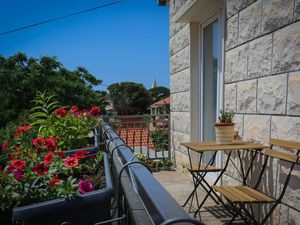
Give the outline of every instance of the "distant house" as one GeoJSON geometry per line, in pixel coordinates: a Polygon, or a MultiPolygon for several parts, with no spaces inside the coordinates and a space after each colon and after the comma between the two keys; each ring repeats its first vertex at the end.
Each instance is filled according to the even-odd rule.
{"type": "Polygon", "coordinates": [[[170,104],[170,97],[169,97],[162,99],[154,103],[150,106],[150,112],[152,120],[152,121],[150,124],[150,130],[154,130],[162,128],[168,128],[169,126],[169,122],[170,104]]]}
{"type": "MultiPolygon", "coordinates": [[[[181,145],[182,142],[215,140],[214,124],[217,120],[220,109],[232,110],[236,113],[234,120],[237,129],[243,140],[248,140],[268,144],[269,138],[278,138],[299,141],[300,137],[300,0],[173,0],[167,1],[159,0],[159,5],[169,5],[170,30],[170,48],[171,126],[171,149],[178,165],[188,161],[187,149],[181,145]]],[[[298,169],[293,176],[284,201],[285,205],[278,209],[273,218],[276,224],[299,224],[300,214],[300,199],[294,196],[300,196],[300,174],[298,169]]],[[[281,188],[281,176],[285,176],[278,162],[274,161],[269,173],[268,182],[264,189],[277,191],[281,188]]],[[[234,184],[239,178],[226,176],[221,182],[225,183],[234,184]]],[[[226,155],[218,152],[216,166],[221,166],[226,155]]],[[[154,105],[151,113],[156,113],[154,105]]]]}
{"type": "Polygon", "coordinates": [[[150,112],[152,116],[160,114],[169,114],[170,110],[170,97],[169,97],[162,99],[154,103],[150,106],[150,112]]]}
{"type": "Polygon", "coordinates": [[[106,101],[108,102],[108,103],[105,108],[106,111],[108,115],[117,115],[118,114],[114,107],[113,101],[111,100],[106,101]]]}

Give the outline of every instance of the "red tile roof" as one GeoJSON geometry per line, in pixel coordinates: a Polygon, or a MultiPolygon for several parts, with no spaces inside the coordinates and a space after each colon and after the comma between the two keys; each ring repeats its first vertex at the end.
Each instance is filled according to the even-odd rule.
{"type": "Polygon", "coordinates": [[[130,128],[115,128],[116,132],[128,146],[133,147],[138,146],[142,146],[152,148],[154,148],[154,145],[149,136],[149,132],[147,128],[132,128],[128,127],[130,128]],[[127,130],[127,135],[126,133],[127,130]]]}
{"type": "Polygon", "coordinates": [[[170,105],[170,97],[168,97],[163,99],[162,99],[152,104],[151,107],[159,106],[170,105]]]}

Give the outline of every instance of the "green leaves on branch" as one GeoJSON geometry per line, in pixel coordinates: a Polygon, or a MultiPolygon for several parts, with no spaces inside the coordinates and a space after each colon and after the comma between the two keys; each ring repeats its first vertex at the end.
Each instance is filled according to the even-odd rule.
{"type": "Polygon", "coordinates": [[[47,125],[52,113],[54,113],[56,109],[60,107],[59,103],[56,101],[54,101],[55,95],[49,95],[45,92],[38,92],[37,95],[33,101],[32,101],[36,106],[31,109],[30,112],[30,117],[31,121],[33,121],[30,126],[38,125],[39,127],[39,132],[41,132],[43,128],[45,128],[47,125]]]}
{"type": "Polygon", "coordinates": [[[105,106],[103,99],[107,92],[93,90],[96,86],[102,83],[102,80],[99,80],[86,69],[82,67],[78,67],[74,70],[67,70],[55,57],[43,56],[39,58],[31,58],[22,53],[18,53],[6,58],[0,55],[0,127],[5,126],[9,121],[16,120],[21,112],[28,110],[33,107],[35,103],[30,101],[35,97],[37,92],[44,93],[48,93],[51,95],[56,95],[56,100],[60,102],[63,105],[77,105],[81,108],[88,108],[94,105],[101,107],[102,112],[105,106]]]}

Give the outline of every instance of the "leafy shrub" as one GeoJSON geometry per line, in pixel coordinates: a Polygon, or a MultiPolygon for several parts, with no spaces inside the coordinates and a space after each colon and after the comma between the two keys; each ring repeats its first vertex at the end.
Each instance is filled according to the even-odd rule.
{"type": "Polygon", "coordinates": [[[61,149],[65,150],[69,150],[88,146],[88,137],[94,136],[90,129],[100,123],[100,109],[95,106],[88,110],[81,110],[76,106],[72,106],[68,111],[65,106],[64,108],[58,108],[59,104],[58,102],[54,101],[54,95],[48,95],[44,93],[39,93],[34,100],[36,106],[31,109],[31,116],[32,121],[31,126],[37,126],[39,132],[38,137],[56,137],[58,145],[61,149]]]}
{"type": "Polygon", "coordinates": [[[150,137],[155,146],[158,150],[167,149],[168,149],[169,139],[169,137],[168,130],[164,129],[157,129],[159,130],[151,131],[150,133],[150,137]]]}

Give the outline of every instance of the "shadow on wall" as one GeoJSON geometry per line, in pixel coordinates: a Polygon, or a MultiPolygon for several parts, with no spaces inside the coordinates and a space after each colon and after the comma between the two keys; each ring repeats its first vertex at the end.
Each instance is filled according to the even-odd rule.
{"type": "MultiPolygon", "coordinates": [[[[262,165],[264,164],[265,156],[258,154],[252,168],[252,173],[249,174],[246,184],[252,187],[255,187],[259,181],[258,190],[271,196],[277,199],[282,192],[291,164],[287,162],[278,160],[273,158],[269,158],[266,168],[260,181],[259,180],[260,174],[262,170],[262,165]]],[[[297,224],[294,219],[295,217],[300,218],[300,166],[296,165],[293,171],[286,191],[282,201],[284,204],[279,204],[273,213],[273,217],[269,219],[267,224],[297,224]],[[291,212],[298,215],[290,216],[291,212]]],[[[228,166],[228,172],[226,172],[226,178],[222,181],[227,185],[242,185],[242,174],[236,171],[241,171],[241,166],[237,152],[232,153],[232,160],[228,166]]],[[[257,214],[257,219],[269,212],[273,204],[255,204],[252,209],[256,216],[257,214]]],[[[241,153],[242,163],[246,169],[249,167],[253,153],[250,151],[241,153]]],[[[223,163],[226,159],[226,155],[223,160],[223,163]]]]}

